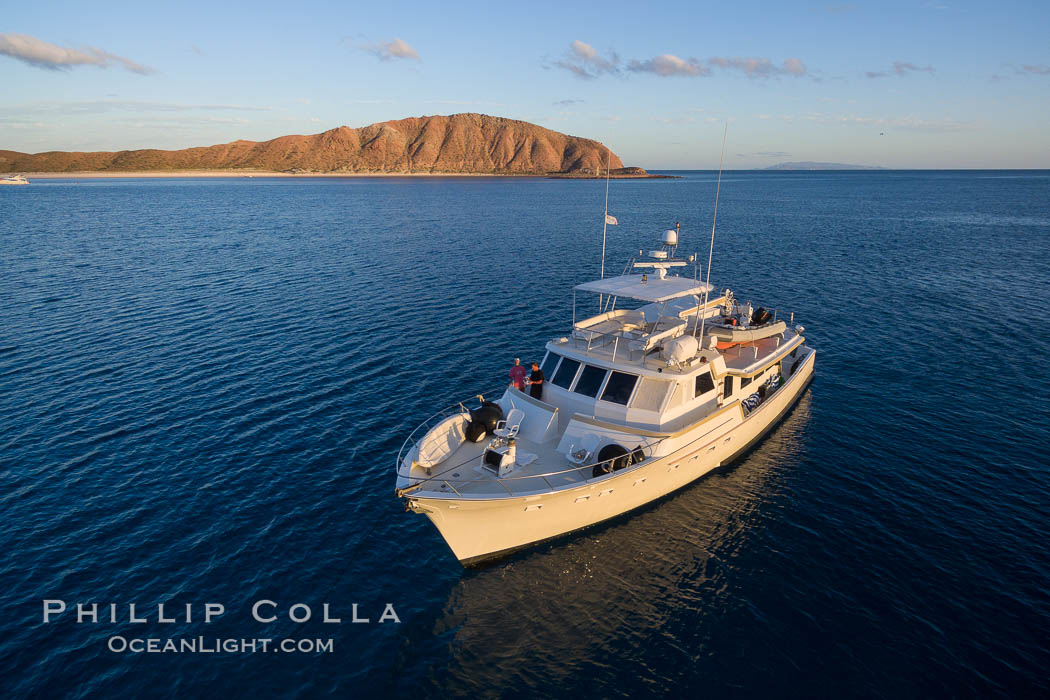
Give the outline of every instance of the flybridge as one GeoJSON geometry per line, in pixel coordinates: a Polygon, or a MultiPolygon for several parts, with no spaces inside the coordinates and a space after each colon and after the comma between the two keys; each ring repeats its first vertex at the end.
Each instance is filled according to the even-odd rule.
{"type": "MultiPolygon", "coordinates": [[[[678,245],[679,223],[676,228],[665,231],[660,249],[648,251],[649,260],[635,260],[630,264],[635,268],[648,268],[653,270],[653,277],[646,273],[629,274],[592,281],[576,286],[573,290],[603,294],[614,298],[623,297],[654,303],[665,302],[677,298],[701,294],[712,291],[711,285],[692,279],[667,275],[671,268],[683,267],[693,261],[691,257],[689,261],[674,258],[678,245]]],[[[639,250],[639,258],[646,253],[639,250]]]]}
{"type": "Polygon", "coordinates": [[[629,274],[585,283],[575,287],[576,291],[599,293],[615,297],[624,297],[649,302],[663,302],[682,297],[701,294],[712,290],[710,285],[687,278],[677,277],[660,277],[652,278],[645,274],[629,274]]]}

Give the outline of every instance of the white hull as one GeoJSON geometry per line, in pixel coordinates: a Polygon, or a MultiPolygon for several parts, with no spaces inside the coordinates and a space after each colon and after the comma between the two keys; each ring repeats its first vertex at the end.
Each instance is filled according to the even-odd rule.
{"type": "Polygon", "coordinates": [[[745,418],[744,412],[737,401],[689,430],[675,435],[668,454],[584,483],[578,486],[535,495],[494,498],[489,497],[447,498],[406,495],[410,509],[425,513],[438,529],[458,559],[465,565],[474,563],[595,524],[628,512],[673,492],[741,454],[764,435],[795,404],[812,377],[815,353],[811,352],[780,389],[745,418]]]}

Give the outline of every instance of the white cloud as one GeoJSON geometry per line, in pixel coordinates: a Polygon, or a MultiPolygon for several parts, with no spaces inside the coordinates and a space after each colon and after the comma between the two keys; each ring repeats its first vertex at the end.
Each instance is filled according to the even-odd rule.
{"type": "Polygon", "coordinates": [[[414,48],[400,38],[394,38],[393,40],[383,43],[366,45],[360,46],[374,55],[381,60],[388,61],[395,59],[413,59],[417,61],[421,61],[420,55],[414,48]]]}
{"type": "Polygon", "coordinates": [[[1044,65],[1032,65],[1022,65],[1022,71],[1027,74],[1044,75],[1050,75],[1050,66],[1044,65]]]}
{"type": "Polygon", "coordinates": [[[597,57],[597,51],[590,45],[578,40],[574,40],[570,46],[572,52],[584,60],[590,60],[597,57]]]}
{"type": "Polygon", "coordinates": [[[643,61],[632,60],[628,65],[628,69],[635,72],[649,72],[663,77],[680,76],[688,77],[695,76],[706,76],[710,74],[710,70],[701,64],[697,59],[693,58],[686,60],[671,54],[665,54],[643,61]]]}
{"type": "Polygon", "coordinates": [[[554,62],[554,66],[569,71],[579,78],[584,79],[592,79],[602,74],[619,72],[619,56],[614,52],[610,52],[609,57],[602,57],[594,47],[580,40],[574,40],[570,45],[569,51],[565,57],[554,62]]]}
{"type": "Polygon", "coordinates": [[[75,49],[58,46],[29,35],[19,34],[0,34],[0,55],[6,55],[38,68],[53,70],[68,70],[76,66],[87,65],[106,68],[115,63],[132,72],[145,75],[155,72],[153,69],[126,58],[92,47],[85,47],[81,49],[75,49]]]}

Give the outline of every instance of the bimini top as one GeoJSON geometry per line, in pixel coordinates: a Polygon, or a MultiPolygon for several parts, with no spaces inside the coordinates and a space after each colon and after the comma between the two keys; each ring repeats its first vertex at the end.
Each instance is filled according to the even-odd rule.
{"type": "Polygon", "coordinates": [[[629,274],[585,283],[577,286],[575,290],[625,297],[648,302],[662,302],[681,297],[702,294],[713,289],[711,285],[684,277],[660,277],[656,275],[629,274]]]}

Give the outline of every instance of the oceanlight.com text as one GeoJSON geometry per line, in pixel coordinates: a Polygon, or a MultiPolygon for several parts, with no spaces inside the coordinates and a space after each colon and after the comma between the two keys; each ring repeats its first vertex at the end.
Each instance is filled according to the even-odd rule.
{"type": "Polygon", "coordinates": [[[181,638],[147,638],[133,637],[129,638],[117,635],[109,638],[107,642],[108,650],[115,653],[196,653],[211,654],[226,653],[230,654],[241,653],[332,653],[334,649],[334,639],[306,639],[238,638],[213,638],[205,636],[181,638]]]}

